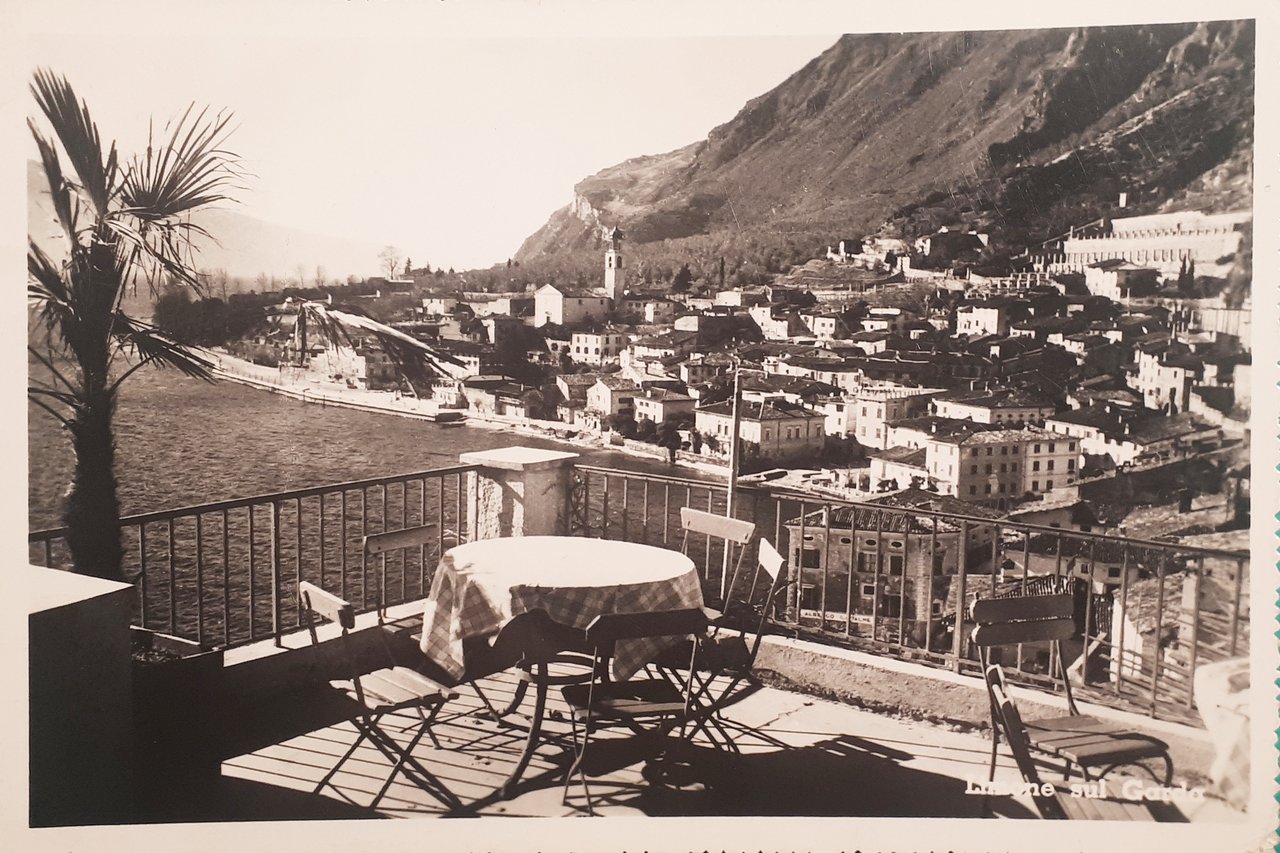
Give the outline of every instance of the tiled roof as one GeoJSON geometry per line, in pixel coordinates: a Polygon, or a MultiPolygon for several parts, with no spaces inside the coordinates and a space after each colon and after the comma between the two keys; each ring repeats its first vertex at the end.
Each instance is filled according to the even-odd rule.
{"type": "MultiPolygon", "coordinates": [[[[744,420],[760,421],[767,420],[801,419],[823,419],[826,415],[801,405],[782,400],[770,400],[766,401],[742,401],[740,409],[740,417],[744,420]]],[[[699,411],[726,416],[732,416],[732,401],[725,401],[700,408],[699,411]]]]}
{"type": "Polygon", "coordinates": [[[638,386],[630,379],[623,378],[615,374],[604,374],[597,377],[597,381],[603,384],[612,390],[638,390],[638,386]]]}
{"type": "Polygon", "coordinates": [[[927,448],[890,447],[886,449],[871,449],[867,451],[867,456],[914,467],[924,468],[927,455],[927,448]]]}

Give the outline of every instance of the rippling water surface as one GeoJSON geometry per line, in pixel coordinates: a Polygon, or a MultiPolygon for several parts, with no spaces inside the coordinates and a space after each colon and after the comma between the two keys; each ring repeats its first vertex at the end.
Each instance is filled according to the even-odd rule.
{"type": "MultiPolygon", "coordinates": [[[[449,428],[411,419],[308,404],[228,382],[204,383],[170,371],[143,369],[125,382],[116,419],[117,469],[124,515],[339,482],[457,465],[459,453],[516,444],[580,452],[591,463],[672,474],[665,465],[622,454],[574,448],[561,443],[495,430],[466,427],[449,428]]],[[[62,496],[71,477],[72,457],[68,438],[48,415],[30,406],[29,429],[29,528],[35,530],[61,526],[62,496]]]]}

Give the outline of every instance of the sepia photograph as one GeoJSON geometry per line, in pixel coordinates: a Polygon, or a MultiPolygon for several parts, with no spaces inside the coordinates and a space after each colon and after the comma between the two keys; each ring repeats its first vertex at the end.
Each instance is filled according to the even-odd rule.
{"type": "Polygon", "coordinates": [[[836,3],[323,2],[93,5],[16,3],[6,66],[7,260],[26,265],[24,373],[11,395],[13,448],[25,447],[24,564],[14,570],[12,784],[15,849],[863,850],[1274,849],[1276,838],[1276,255],[1274,66],[1277,14],[1262,3],[1171,3],[1133,8],[855,10],[836,3]]]}

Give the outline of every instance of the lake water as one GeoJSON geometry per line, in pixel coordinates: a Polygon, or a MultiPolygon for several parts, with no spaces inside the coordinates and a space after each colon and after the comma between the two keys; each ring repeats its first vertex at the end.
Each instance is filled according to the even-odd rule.
{"type": "MultiPolygon", "coordinates": [[[[592,464],[669,474],[673,471],[664,464],[614,452],[589,450],[503,431],[468,427],[443,427],[423,421],[305,403],[229,382],[204,383],[171,371],[143,369],[124,383],[116,419],[117,465],[122,511],[125,515],[352,480],[405,473],[456,465],[460,453],[517,444],[578,452],[592,464]]],[[[48,415],[29,406],[29,530],[61,526],[63,495],[70,481],[73,463],[69,439],[48,415]]],[[[704,479],[681,468],[680,475],[704,479]]]]}

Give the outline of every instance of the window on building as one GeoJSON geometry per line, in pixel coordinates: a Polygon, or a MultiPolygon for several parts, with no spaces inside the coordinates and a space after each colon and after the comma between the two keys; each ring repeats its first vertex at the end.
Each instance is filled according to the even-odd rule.
{"type": "Polygon", "coordinates": [[[984,486],[984,494],[992,494],[992,487],[989,483],[984,486]]]}
{"type": "Polygon", "coordinates": [[[1002,494],[1006,492],[1006,484],[1000,483],[998,486],[998,492],[1002,494]]]}
{"type": "Polygon", "coordinates": [[[1014,462],[1015,463],[1010,463],[1010,468],[1011,472],[1016,473],[1018,470],[1018,463],[1014,462]]]}
{"type": "Polygon", "coordinates": [[[1040,491],[1040,484],[1038,480],[1032,480],[1032,491],[1040,491]]]}
{"type": "Polygon", "coordinates": [[[985,473],[987,474],[991,474],[993,470],[993,466],[991,464],[987,464],[986,466],[985,464],[985,473]]]}
{"type": "Polygon", "coordinates": [[[864,583],[860,585],[860,596],[865,599],[870,599],[874,597],[875,593],[875,585],[872,583],[864,583]]]}
{"type": "Polygon", "coordinates": [[[1007,467],[1006,463],[1001,463],[999,469],[1001,473],[1006,473],[1007,469],[1007,467]]]}
{"type": "Polygon", "coordinates": [[[1074,451],[1075,449],[1075,443],[1073,442],[1069,442],[1068,447],[1069,451],[1074,451]]]}
{"type": "Polygon", "coordinates": [[[1001,455],[1003,456],[1007,456],[1008,454],[1008,447],[1006,446],[1002,446],[1001,449],[1001,455]]]}
{"type": "Polygon", "coordinates": [[[1039,444],[1035,444],[1033,450],[1034,453],[1039,454],[1041,451],[1041,445],[1039,444]]]}
{"type": "Polygon", "coordinates": [[[1074,473],[1076,465],[1076,459],[1067,459],[1067,470],[1074,473]]]}
{"type": "Polygon", "coordinates": [[[993,448],[989,446],[986,449],[986,455],[988,456],[992,456],[994,448],[993,448]]]}
{"type": "Polygon", "coordinates": [[[973,465],[972,467],[971,465],[971,474],[977,475],[978,471],[978,467],[977,465],[973,465]]]}
{"type": "Polygon", "coordinates": [[[969,487],[969,494],[972,495],[976,495],[976,486],[972,485],[970,486],[969,487]]]}
{"type": "Polygon", "coordinates": [[[979,451],[976,447],[971,450],[971,455],[975,457],[979,455],[979,451]]]}
{"type": "Polygon", "coordinates": [[[1053,481],[1049,479],[1046,483],[1046,490],[1053,490],[1053,481]]]}
{"type": "Polygon", "coordinates": [[[1041,464],[1039,460],[1036,460],[1032,462],[1033,466],[1032,471],[1037,471],[1041,470],[1041,464]]]}
{"type": "Polygon", "coordinates": [[[801,554],[801,566],[804,568],[821,568],[820,551],[816,548],[803,547],[801,554]]]}
{"type": "Polygon", "coordinates": [[[889,560],[889,575],[901,575],[903,570],[904,560],[903,556],[899,555],[890,555],[889,560]]]}
{"type": "Polygon", "coordinates": [[[1055,461],[1051,459],[1047,463],[1046,470],[1051,471],[1055,470],[1055,461]]]}

